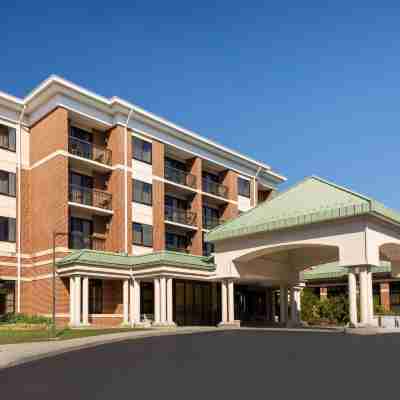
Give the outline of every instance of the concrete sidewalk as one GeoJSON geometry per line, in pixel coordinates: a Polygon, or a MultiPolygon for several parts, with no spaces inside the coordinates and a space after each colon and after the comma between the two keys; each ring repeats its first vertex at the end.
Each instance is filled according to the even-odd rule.
{"type": "Polygon", "coordinates": [[[206,332],[222,331],[223,329],[215,327],[180,327],[182,328],[160,329],[154,329],[125,332],[113,333],[88,337],[56,341],[49,341],[28,343],[0,345],[0,369],[9,367],[63,353],[98,346],[104,344],[143,338],[170,335],[188,334],[206,332]]]}

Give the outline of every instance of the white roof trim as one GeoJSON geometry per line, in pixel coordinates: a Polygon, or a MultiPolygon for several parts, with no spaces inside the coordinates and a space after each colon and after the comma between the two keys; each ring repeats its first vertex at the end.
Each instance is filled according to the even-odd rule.
{"type": "Polygon", "coordinates": [[[215,148],[234,157],[242,160],[257,167],[263,168],[266,173],[282,181],[286,181],[285,177],[272,171],[270,166],[266,164],[253,159],[211,140],[205,138],[194,132],[184,128],[139,107],[118,97],[106,98],[60,77],[56,75],[52,75],[34,89],[22,100],[10,95],[0,92],[0,99],[2,98],[8,102],[19,106],[26,105],[28,115],[37,105],[32,105],[32,109],[29,109],[29,105],[41,94],[47,90],[53,84],[58,84],[74,92],[79,95],[86,97],[98,103],[100,108],[107,107],[110,114],[127,114],[132,110],[139,116],[148,119],[153,123],[157,123],[178,133],[191,138],[198,142],[215,148]],[[114,106],[120,106],[119,110],[114,106]]]}

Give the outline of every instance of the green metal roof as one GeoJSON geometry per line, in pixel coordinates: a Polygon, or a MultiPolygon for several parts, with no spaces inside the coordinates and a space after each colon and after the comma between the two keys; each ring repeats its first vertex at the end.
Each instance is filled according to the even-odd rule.
{"type": "Polygon", "coordinates": [[[307,225],[313,223],[366,214],[372,214],[400,224],[400,214],[388,208],[372,199],[317,177],[313,176],[307,178],[271,199],[264,202],[236,218],[217,227],[207,234],[206,239],[212,242],[258,233],[299,226],[307,225]]]}
{"type": "Polygon", "coordinates": [[[162,251],[154,252],[142,255],[132,256],[114,252],[105,252],[86,249],[75,251],[57,262],[59,267],[75,264],[97,266],[135,268],[146,266],[162,265],[210,270],[211,271],[215,269],[215,265],[211,257],[205,257],[170,251],[162,251]]]}
{"type": "MultiPolygon", "coordinates": [[[[340,266],[338,262],[333,262],[316,266],[311,268],[307,270],[302,272],[302,278],[307,281],[316,280],[330,279],[334,279],[341,278],[347,275],[347,267],[340,266]]],[[[391,273],[391,266],[390,262],[386,261],[381,261],[379,266],[372,266],[372,273],[391,273]]]]}

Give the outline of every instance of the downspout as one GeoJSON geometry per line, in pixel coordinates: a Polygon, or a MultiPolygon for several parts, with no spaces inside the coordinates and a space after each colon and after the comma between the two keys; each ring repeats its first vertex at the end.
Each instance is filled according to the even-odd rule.
{"type": "Polygon", "coordinates": [[[124,146],[124,200],[125,204],[124,211],[125,228],[124,237],[124,249],[126,254],[128,254],[128,197],[128,126],[131,116],[133,112],[133,108],[131,108],[128,115],[125,125],[124,146]]]}
{"type": "Polygon", "coordinates": [[[22,121],[24,116],[25,110],[25,104],[22,109],[18,123],[17,142],[17,216],[18,214],[17,225],[18,236],[17,243],[17,303],[17,313],[21,313],[21,247],[22,249],[21,242],[22,237],[21,230],[22,223],[21,222],[21,183],[22,151],[22,121]]]}
{"type": "Polygon", "coordinates": [[[256,186],[257,179],[259,175],[262,170],[262,167],[259,167],[254,177],[253,178],[253,189],[254,207],[256,206],[258,202],[257,195],[257,184],[256,186]]]}

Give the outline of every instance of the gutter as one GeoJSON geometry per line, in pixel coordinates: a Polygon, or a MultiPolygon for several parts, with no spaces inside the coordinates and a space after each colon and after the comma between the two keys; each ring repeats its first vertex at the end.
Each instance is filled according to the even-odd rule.
{"type": "Polygon", "coordinates": [[[131,108],[128,115],[125,125],[124,146],[124,200],[125,204],[124,211],[125,229],[124,236],[124,249],[126,254],[129,254],[128,249],[128,147],[128,126],[131,116],[133,112],[133,108],[131,108]]]}
{"type": "Polygon", "coordinates": [[[262,170],[262,167],[259,167],[256,173],[253,178],[253,194],[254,202],[253,207],[255,207],[256,206],[258,202],[257,195],[257,179],[259,175],[262,170]]]}
{"type": "Polygon", "coordinates": [[[20,116],[18,123],[17,140],[17,205],[17,217],[18,215],[17,224],[18,237],[17,242],[17,306],[17,312],[20,313],[21,311],[21,247],[22,249],[21,242],[22,237],[21,230],[21,182],[22,150],[21,141],[22,143],[22,122],[24,115],[26,106],[24,105],[22,110],[20,116]]]}

